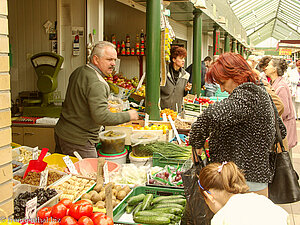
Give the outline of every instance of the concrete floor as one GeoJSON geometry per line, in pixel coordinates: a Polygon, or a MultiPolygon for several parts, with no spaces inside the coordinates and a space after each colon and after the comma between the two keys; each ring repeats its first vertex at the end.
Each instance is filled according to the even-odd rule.
{"type": "MultiPolygon", "coordinates": [[[[290,219],[291,223],[290,225],[300,225],[300,202],[296,202],[298,203],[286,204],[281,204],[280,206],[286,210],[290,215],[290,219]]],[[[298,142],[297,146],[294,147],[292,151],[293,157],[292,155],[293,160],[293,164],[294,168],[300,176],[300,122],[298,119],[297,124],[297,128],[298,142]]]]}

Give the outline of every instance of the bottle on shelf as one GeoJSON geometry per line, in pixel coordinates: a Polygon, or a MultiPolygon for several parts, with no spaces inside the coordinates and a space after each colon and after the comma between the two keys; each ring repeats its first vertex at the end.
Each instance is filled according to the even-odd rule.
{"type": "Polygon", "coordinates": [[[119,40],[117,43],[117,47],[116,51],[117,49],[117,54],[120,55],[121,51],[121,46],[119,40]]]}
{"type": "Polygon", "coordinates": [[[140,43],[143,44],[145,43],[145,38],[144,33],[142,28],[141,30],[140,39],[140,43]]]}
{"type": "Polygon", "coordinates": [[[145,53],[144,48],[141,48],[140,51],[140,55],[145,55],[145,53]]]}
{"type": "Polygon", "coordinates": [[[130,48],[126,48],[126,55],[130,55],[131,53],[130,48]]]}
{"type": "Polygon", "coordinates": [[[135,55],[135,49],[133,48],[131,48],[131,55],[135,55]]]}
{"type": "Polygon", "coordinates": [[[138,33],[136,36],[136,49],[140,48],[140,38],[138,33]]]}
{"type": "Polygon", "coordinates": [[[123,39],[121,43],[121,48],[125,48],[125,41],[123,39]]]}
{"type": "Polygon", "coordinates": [[[138,48],[136,48],[136,55],[140,55],[140,49],[138,48]]]}
{"type": "Polygon", "coordinates": [[[126,48],[130,48],[130,37],[128,33],[126,36],[126,41],[125,46],[126,48]]]}
{"type": "Polygon", "coordinates": [[[112,42],[115,46],[116,44],[116,35],[114,34],[112,34],[112,42]]]}

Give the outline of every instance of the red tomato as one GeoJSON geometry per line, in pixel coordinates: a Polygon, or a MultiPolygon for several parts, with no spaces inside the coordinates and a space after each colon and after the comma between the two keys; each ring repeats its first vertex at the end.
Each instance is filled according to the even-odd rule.
{"type": "Polygon", "coordinates": [[[56,221],[51,221],[53,222],[44,222],[43,225],[60,225],[60,223],[56,221]]]}
{"type": "Polygon", "coordinates": [[[70,208],[72,205],[73,204],[71,200],[66,198],[62,199],[59,203],[61,203],[67,207],[68,208],[70,208]]]}
{"type": "Polygon", "coordinates": [[[94,225],[112,225],[114,224],[112,218],[108,217],[107,215],[103,216],[99,215],[100,216],[96,216],[94,220],[93,219],[94,225]]]}
{"type": "Polygon", "coordinates": [[[69,216],[69,210],[71,209],[67,208],[66,215],[67,216],[69,216]]]}
{"type": "Polygon", "coordinates": [[[70,216],[67,216],[63,217],[61,221],[60,220],[61,225],[75,225],[79,224],[77,222],[77,220],[70,216]]]}
{"type": "Polygon", "coordinates": [[[95,218],[99,216],[101,217],[105,217],[107,215],[105,213],[101,212],[96,212],[92,214],[93,215],[89,217],[94,221],[95,218]]]}
{"type": "Polygon", "coordinates": [[[78,224],[81,225],[94,225],[93,221],[88,217],[87,216],[83,216],[79,219],[78,224]]]}
{"type": "Polygon", "coordinates": [[[65,216],[67,211],[67,207],[64,205],[60,203],[57,204],[52,207],[52,211],[51,216],[56,219],[60,219],[64,217],[65,216]]]}
{"type": "Polygon", "coordinates": [[[73,204],[75,204],[88,203],[92,205],[93,205],[92,201],[87,199],[82,199],[84,200],[80,200],[73,204]]]}
{"type": "Polygon", "coordinates": [[[44,207],[37,212],[37,217],[41,220],[43,221],[44,220],[51,217],[52,207],[44,207]]]}
{"type": "Polygon", "coordinates": [[[83,216],[91,217],[89,216],[91,216],[93,212],[93,208],[92,204],[89,201],[81,200],[72,205],[69,211],[69,215],[73,217],[78,220],[79,219],[83,216]]]}

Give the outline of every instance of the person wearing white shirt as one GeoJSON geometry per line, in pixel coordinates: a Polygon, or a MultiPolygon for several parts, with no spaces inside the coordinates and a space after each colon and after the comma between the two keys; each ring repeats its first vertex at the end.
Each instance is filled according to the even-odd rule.
{"type": "Polygon", "coordinates": [[[206,203],[213,213],[215,214],[211,221],[211,225],[268,225],[266,224],[275,225],[290,225],[290,219],[288,213],[279,206],[275,205],[271,200],[264,196],[248,192],[249,188],[246,183],[244,175],[233,162],[224,162],[222,163],[212,163],[203,168],[200,172],[198,183],[201,193],[204,197],[206,203]]]}

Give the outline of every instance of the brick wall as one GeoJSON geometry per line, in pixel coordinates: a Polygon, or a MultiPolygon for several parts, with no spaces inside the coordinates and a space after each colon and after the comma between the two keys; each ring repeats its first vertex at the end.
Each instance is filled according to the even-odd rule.
{"type": "MultiPolygon", "coordinates": [[[[10,86],[9,63],[9,55],[8,57],[9,49],[8,26],[8,15],[7,0],[0,0],[0,207],[10,216],[13,212],[13,203],[12,196],[13,192],[12,183],[12,168],[11,164],[12,156],[10,144],[11,142],[11,118],[10,107],[11,103],[10,86]]],[[[0,211],[0,217],[2,214],[0,211]]]]}

